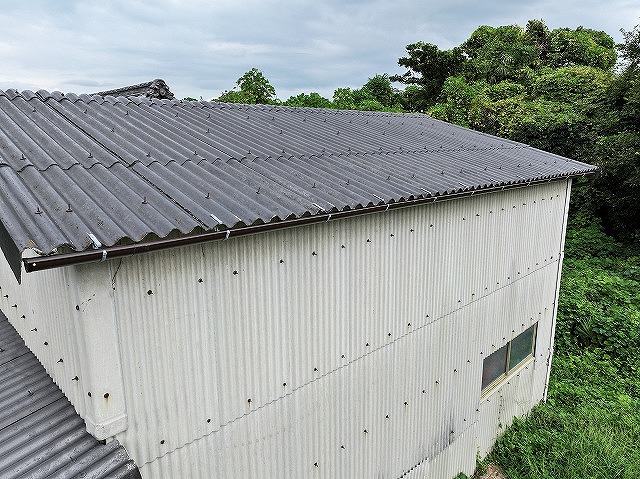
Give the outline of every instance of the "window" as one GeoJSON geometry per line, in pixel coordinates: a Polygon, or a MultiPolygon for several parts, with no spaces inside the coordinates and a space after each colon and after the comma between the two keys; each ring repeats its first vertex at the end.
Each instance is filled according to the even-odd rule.
{"type": "Polygon", "coordinates": [[[482,386],[482,393],[499,382],[499,380],[509,375],[510,371],[516,368],[521,364],[534,355],[537,324],[535,324],[502,347],[484,359],[483,363],[482,386]]]}

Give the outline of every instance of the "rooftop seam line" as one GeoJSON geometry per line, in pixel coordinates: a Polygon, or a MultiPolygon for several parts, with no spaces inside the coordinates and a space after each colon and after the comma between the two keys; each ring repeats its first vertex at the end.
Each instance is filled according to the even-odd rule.
{"type": "MultiPolygon", "coordinates": [[[[59,116],[64,119],[77,130],[83,134],[97,145],[103,149],[109,154],[125,165],[130,163],[116,153],[102,143],[64,114],[64,113],[50,105],[50,102],[45,99],[41,99],[42,103],[52,110],[53,113],[59,116]]],[[[58,100],[53,99],[59,103],[65,98],[58,100]]]]}
{"type": "MultiPolygon", "coordinates": [[[[141,173],[135,170],[136,169],[131,169],[133,172],[150,185],[157,191],[161,194],[165,196],[168,200],[187,214],[197,223],[205,230],[209,230],[208,226],[194,214],[186,207],[180,204],[177,200],[167,193],[165,192],[151,180],[146,177],[141,173]]],[[[172,232],[178,230],[178,227],[172,229],[172,232]]]]}

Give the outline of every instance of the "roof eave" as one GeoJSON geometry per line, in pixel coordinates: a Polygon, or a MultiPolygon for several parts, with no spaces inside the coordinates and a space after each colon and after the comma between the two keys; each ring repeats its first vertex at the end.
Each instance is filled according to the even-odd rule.
{"type": "Polygon", "coordinates": [[[132,244],[46,256],[26,258],[22,259],[26,272],[31,272],[83,263],[96,262],[176,247],[232,238],[287,228],[325,222],[333,220],[385,211],[392,209],[403,208],[505,190],[526,187],[531,185],[575,178],[591,177],[597,175],[598,169],[564,175],[537,179],[504,185],[489,186],[480,188],[472,188],[439,195],[427,195],[409,200],[386,203],[330,213],[324,212],[311,216],[246,226],[219,231],[211,231],[199,234],[132,244]]]}

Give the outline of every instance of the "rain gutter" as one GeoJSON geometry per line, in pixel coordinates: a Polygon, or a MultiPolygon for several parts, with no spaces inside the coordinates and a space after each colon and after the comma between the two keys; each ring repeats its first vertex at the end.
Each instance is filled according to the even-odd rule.
{"type": "Polygon", "coordinates": [[[331,213],[323,213],[294,219],[235,228],[219,231],[212,231],[199,234],[167,239],[161,239],[147,242],[116,246],[55,255],[26,258],[22,259],[26,272],[31,272],[91,262],[97,262],[177,247],[233,238],[270,231],[293,227],[319,223],[356,216],[425,204],[518,188],[526,187],[532,185],[546,183],[556,180],[583,177],[590,177],[597,174],[597,170],[559,177],[541,179],[499,186],[494,186],[450,193],[437,196],[433,195],[415,199],[370,206],[344,211],[338,211],[331,213]]]}

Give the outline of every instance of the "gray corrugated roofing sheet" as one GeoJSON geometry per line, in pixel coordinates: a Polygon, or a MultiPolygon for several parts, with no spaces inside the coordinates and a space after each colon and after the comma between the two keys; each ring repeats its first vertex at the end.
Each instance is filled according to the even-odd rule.
{"type": "Polygon", "coordinates": [[[73,407],[28,348],[2,312],[0,312],[0,476],[4,479],[19,478],[23,479],[50,478],[64,479],[82,477],[86,479],[140,479],[139,471],[122,446],[115,440],[105,444],[98,441],[85,431],[85,422],[78,416],[73,407]]]}
{"type": "Polygon", "coordinates": [[[0,239],[5,253],[33,248],[43,254],[91,249],[90,232],[105,246],[179,234],[183,235],[263,223],[414,199],[593,173],[597,168],[511,141],[455,126],[423,115],[162,100],[139,97],[96,96],[8,90],[0,93],[0,200],[0,239]]]}

